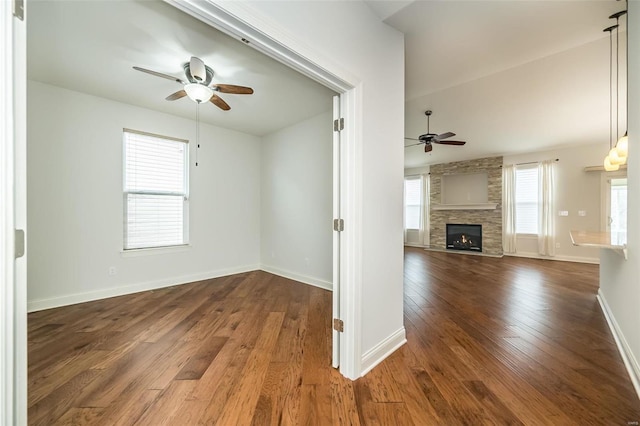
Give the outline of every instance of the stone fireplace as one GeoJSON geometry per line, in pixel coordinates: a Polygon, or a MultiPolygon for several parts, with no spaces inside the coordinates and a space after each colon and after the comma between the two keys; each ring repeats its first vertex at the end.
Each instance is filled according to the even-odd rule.
{"type": "MultiPolygon", "coordinates": [[[[498,256],[503,256],[502,241],[502,157],[491,157],[481,159],[434,165],[430,166],[430,248],[437,250],[445,250],[453,243],[447,239],[447,225],[476,225],[481,227],[480,240],[481,250],[474,249],[466,251],[498,256]],[[486,199],[479,200],[474,198],[474,194],[480,191],[476,188],[471,188],[465,192],[463,179],[465,175],[471,176],[476,183],[478,175],[486,175],[486,199]],[[464,195],[464,200],[451,199],[451,192],[464,195]],[[451,182],[461,182],[462,188],[451,188],[451,182]],[[455,176],[457,179],[447,179],[446,188],[443,182],[447,176],[455,176]],[[445,190],[449,195],[443,193],[445,190]]],[[[459,246],[467,244],[460,242],[459,246]]]]}

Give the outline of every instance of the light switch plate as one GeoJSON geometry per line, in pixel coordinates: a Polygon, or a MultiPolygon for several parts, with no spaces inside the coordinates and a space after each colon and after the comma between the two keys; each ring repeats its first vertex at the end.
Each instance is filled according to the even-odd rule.
{"type": "Polygon", "coordinates": [[[567,211],[559,211],[559,216],[568,216],[569,214],[569,212],[567,211]]]}

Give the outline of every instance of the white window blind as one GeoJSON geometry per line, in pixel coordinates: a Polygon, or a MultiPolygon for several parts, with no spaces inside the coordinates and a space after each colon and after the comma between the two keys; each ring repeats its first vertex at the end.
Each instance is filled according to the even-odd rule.
{"type": "Polygon", "coordinates": [[[516,169],[515,197],[516,209],[515,213],[516,225],[516,233],[521,234],[538,234],[538,202],[539,198],[538,177],[538,169],[536,165],[535,167],[519,168],[516,169]]]}
{"type": "Polygon", "coordinates": [[[125,130],[124,135],[124,250],[181,245],[187,243],[186,225],[188,198],[188,144],[184,141],[125,130]]]}
{"type": "Polygon", "coordinates": [[[422,194],[422,182],[420,177],[413,178],[405,178],[405,229],[420,229],[421,204],[422,194]]]}

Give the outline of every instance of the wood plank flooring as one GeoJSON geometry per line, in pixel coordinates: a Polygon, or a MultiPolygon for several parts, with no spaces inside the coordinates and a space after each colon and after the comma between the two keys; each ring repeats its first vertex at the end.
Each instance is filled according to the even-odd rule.
{"type": "Polygon", "coordinates": [[[640,405],[596,299],[598,266],[505,257],[501,259],[405,249],[405,321],[408,343],[361,379],[351,383],[330,367],[331,345],[331,293],[259,271],[29,314],[29,424],[38,425],[389,425],[492,425],[515,424],[538,425],[625,425],[640,421],[640,405]]]}

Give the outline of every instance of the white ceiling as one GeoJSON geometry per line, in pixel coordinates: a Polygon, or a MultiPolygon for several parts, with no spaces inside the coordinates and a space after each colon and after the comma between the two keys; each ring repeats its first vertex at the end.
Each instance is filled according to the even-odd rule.
{"type": "MultiPolygon", "coordinates": [[[[612,23],[607,16],[623,8],[625,2],[576,0],[564,1],[455,0],[381,1],[365,1],[380,19],[406,34],[405,135],[412,138],[426,132],[425,109],[432,109],[431,132],[455,131],[455,139],[468,141],[464,147],[437,146],[427,155],[419,146],[404,149],[406,168],[493,155],[502,155],[608,141],[608,38],[601,30],[612,23]]],[[[261,136],[331,109],[332,91],[161,1],[93,1],[38,0],[29,2],[28,49],[28,77],[35,80],[188,118],[195,117],[195,104],[186,98],[172,102],[163,99],[180,88],[179,84],[133,70],[134,65],[183,78],[182,65],[192,54],[203,59],[216,73],[214,82],[251,86],[255,95],[221,95],[232,108],[227,113],[210,104],[201,107],[201,119],[211,124],[261,136]]]]}
{"type": "Polygon", "coordinates": [[[385,22],[405,34],[406,66],[405,82],[406,106],[406,137],[415,137],[426,132],[425,110],[432,109],[431,130],[436,133],[451,131],[458,135],[454,138],[468,141],[465,147],[436,146],[431,154],[427,154],[419,147],[405,148],[405,167],[412,167],[479,157],[549,149],[555,147],[608,142],[608,109],[609,103],[608,80],[608,37],[602,30],[616,21],[607,19],[609,15],[625,8],[624,2],[575,0],[569,1],[483,1],[442,1],[424,0],[420,1],[366,1],[370,8],[385,22]]]}
{"type": "Polygon", "coordinates": [[[28,78],[34,80],[191,119],[195,118],[196,104],[187,98],[171,102],[163,98],[180,89],[181,84],[133,70],[131,66],[138,66],[185,79],[181,66],[193,55],[200,57],[215,73],[214,82],[250,86],[256,92],[252,95],[220,94],[231,107],[230,111],[222,111],[212,104],[201,105],[200,120],[222,127],[261,136],[330,110],[332,91],[232,38],[160,1],[76,1],[49,0],[29,2],[28,41],[28,78]]]}

